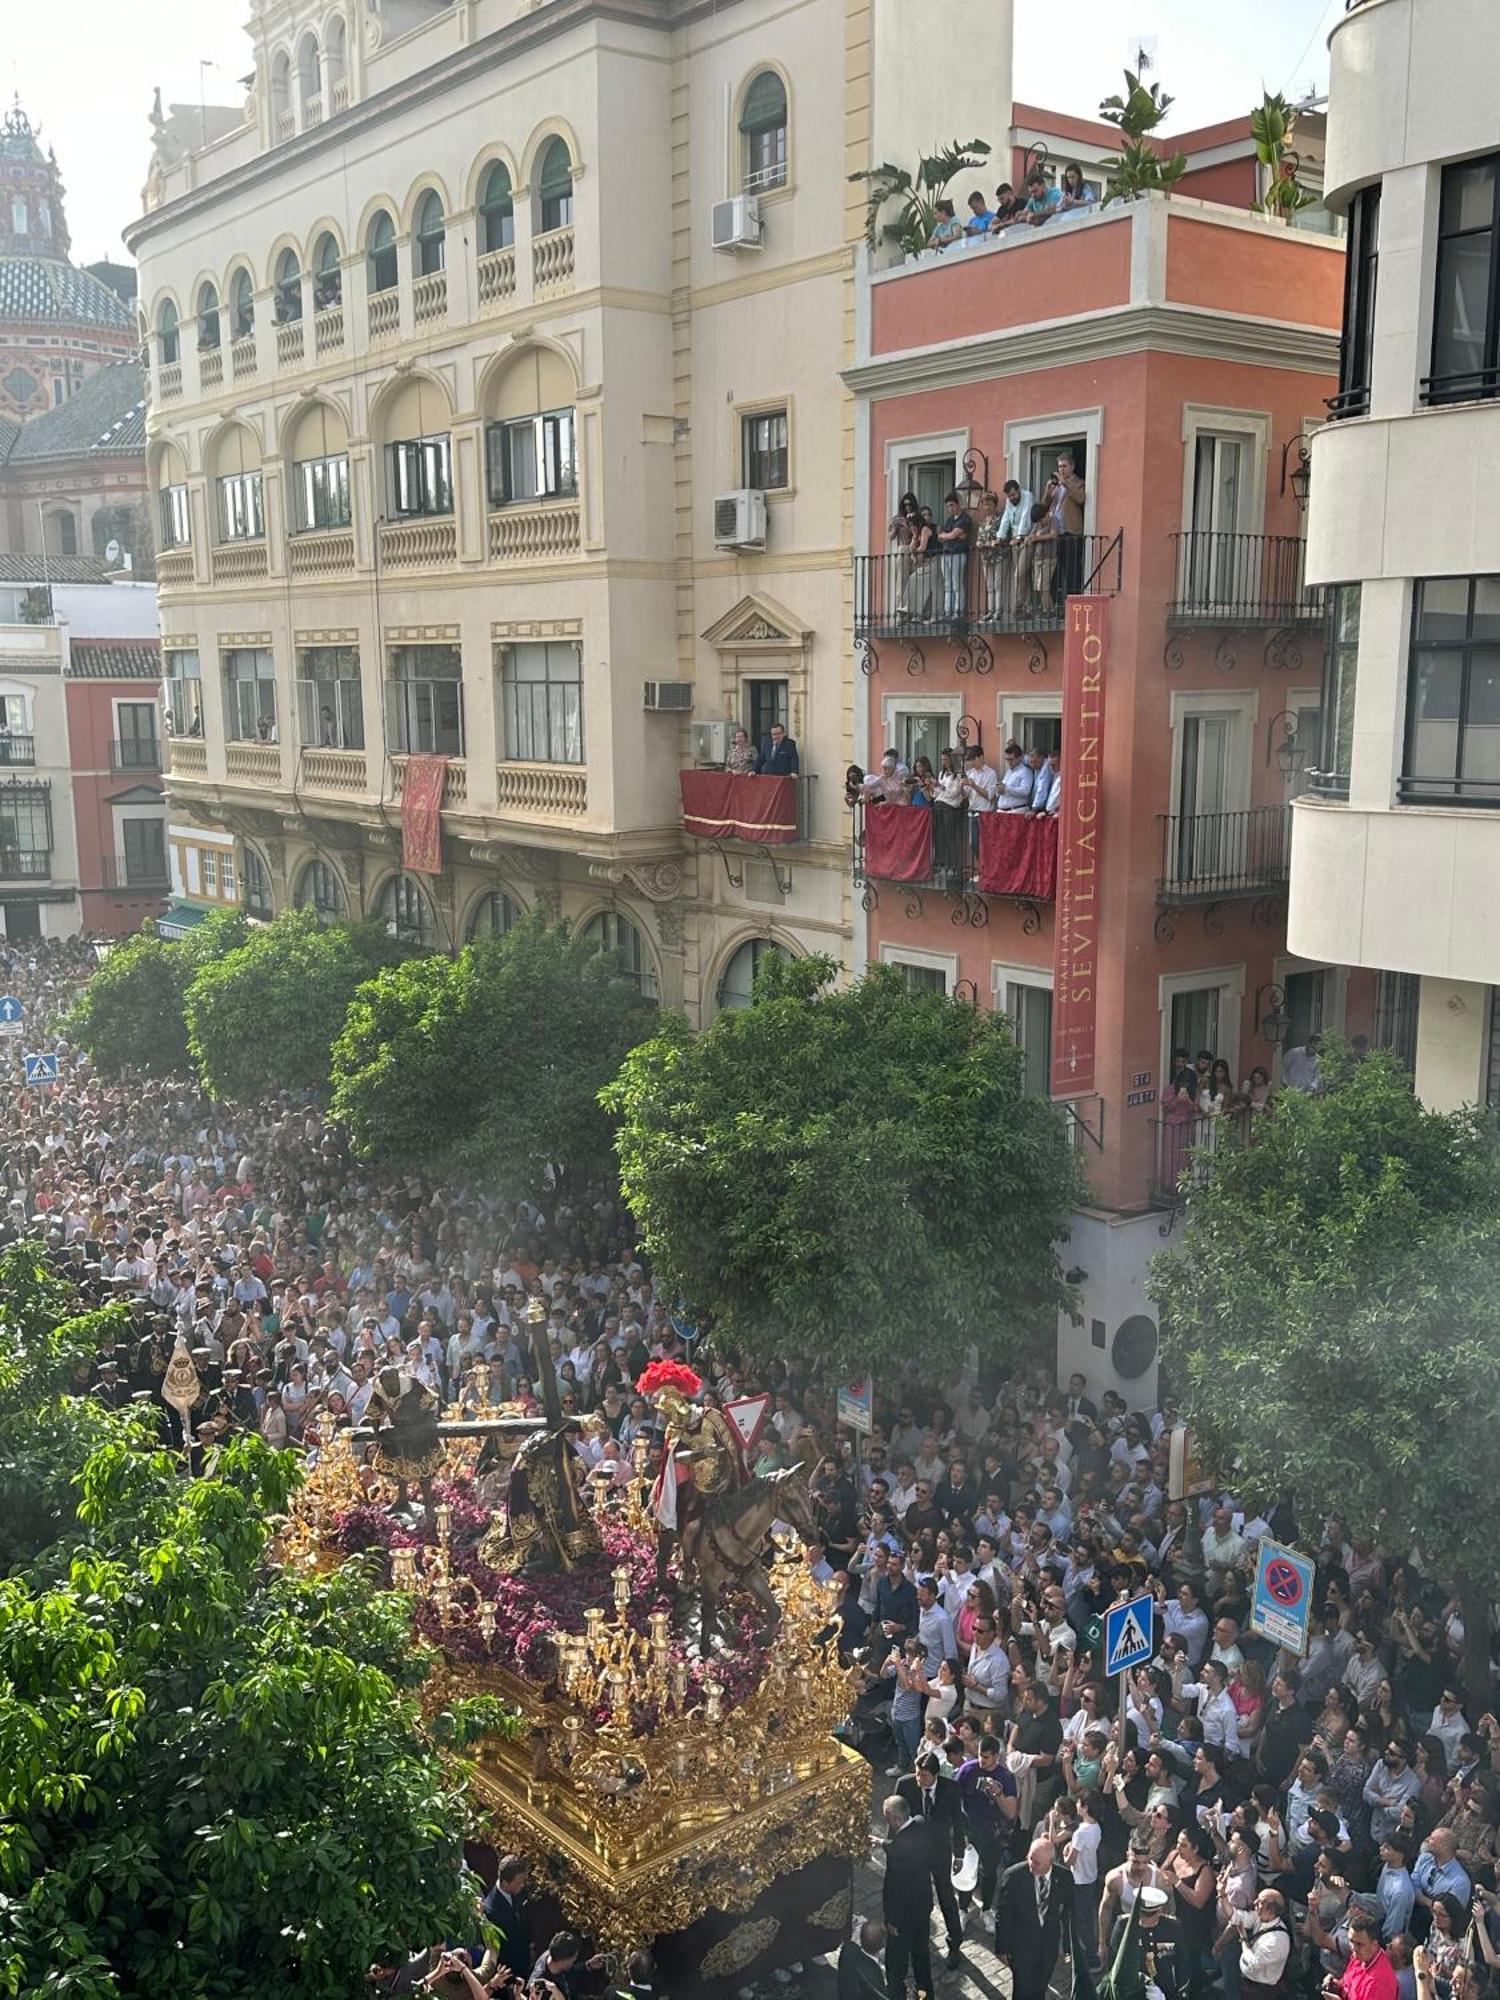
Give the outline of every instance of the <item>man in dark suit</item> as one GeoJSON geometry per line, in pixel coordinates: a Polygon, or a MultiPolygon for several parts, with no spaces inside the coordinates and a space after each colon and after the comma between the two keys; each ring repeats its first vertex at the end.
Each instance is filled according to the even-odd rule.
{"type": "Polygon", "coordinates": [[[841,1947],[837,1963],[837,2000],[886,2000],[886,1979],[878,1957],[886,1943],[885,1926],[878,1919],[866,1919],[861,1923],[857,1941],[848,1941],[841,1947]]]}
{"type": "Polygon", "coordinates": [[[926,1829],[912,1818],[905,1800],[893,1794],[884,1801],[882,1811],[889,1831],[885,1846],[886,1861],[882,1897],[887,1936],[886,1957],[886,1984],[888,2000],[907,2000],[907,1977],[909,1969],[919,1994],[933,1992],[930,1940],[932,1882],[926,1829]]]}
{"type": "Polygon", "coordinates": [[[942,1761],[935,1752],[925,1751],[917,1757],[913,1773],[898,1780],[895,1794],[905,1800],[914,1820],[922,1824],[927,1839],[934,1894],[945,1923],[949,1964],[958,1964],[962,1945],[962,1924],[953,1883],[952,1867],[962,1859],[965,1845],[961,1796],[955,1781],[941,1777],[942,1761]]]}
{"type": "Polygon", "coordinates": [[[761,775],[777,776],[796,775],[800,772],[800,757],[795,739],[791,738],[781,723],[773,723],[760,746],[759,759],[759,771],[761,775]]]}
{"type": "Polygon", "coordinates": [[[1052,1841],[1041,1837],[1031,1844],[1026,1860],[1008,1869],[1001,1881],[996,1908],[995,1951],[1010,1962],[1013,2000],[1045,2000],[1062,1947],[1073,1949],[1074,1886],[1070,1872],[1056,1861],[1052,1841]]]}

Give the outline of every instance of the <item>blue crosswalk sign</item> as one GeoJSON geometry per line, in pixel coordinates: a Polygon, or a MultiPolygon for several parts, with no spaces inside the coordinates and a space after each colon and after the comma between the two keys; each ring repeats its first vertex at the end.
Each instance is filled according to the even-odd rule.
{"type": "Polygon", "coordinates": [[[58,1052],[23,1053],[23,1065],[26,1084],[31,1085],[53,1084],[59,1082],[61,1057],[58,1052]]]}
{"type": "Polygon", "coordinates": [[[1105,1616],[1104,1645],[1106,1674],[1113,1676],[1146,1663],[1152,1657],[1152,1596],[1146,1593],[1109,1609],[1105,1616]]]}
{"type": "Polygon", "coordinates": [[[13,996],[0,997],[0,1023],[9,1026],[19,1025],[22,1021],[24,1010],[21,1002],[13,996]]]}

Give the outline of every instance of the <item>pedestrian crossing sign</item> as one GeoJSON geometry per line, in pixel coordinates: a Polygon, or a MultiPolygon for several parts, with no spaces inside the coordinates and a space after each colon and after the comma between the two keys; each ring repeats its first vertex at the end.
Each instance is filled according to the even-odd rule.
{"type": "Polygon", "coordinates": [[[1108,1675],[1116,1675],[1147,1662],[1152,1654],[1152,1597],[1147,1593],[1110,1608],[1105,1615],[1105,1668],[1108,1675]]]}

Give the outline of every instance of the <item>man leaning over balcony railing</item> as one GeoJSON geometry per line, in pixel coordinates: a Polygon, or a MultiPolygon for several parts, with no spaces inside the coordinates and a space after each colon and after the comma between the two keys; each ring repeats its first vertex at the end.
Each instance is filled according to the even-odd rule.
{"type": "Polygon", "coordinates": [[[998,554],[1000,594],[990,605],[992,615],[1007,617],[1014,615],[1021,589],[1023,556],[1020,547],[1031,531],[1034,503],[1032,493],[1013,478],[1003,484],[1004,506],[996,522],[994,538],[998,554]]]}

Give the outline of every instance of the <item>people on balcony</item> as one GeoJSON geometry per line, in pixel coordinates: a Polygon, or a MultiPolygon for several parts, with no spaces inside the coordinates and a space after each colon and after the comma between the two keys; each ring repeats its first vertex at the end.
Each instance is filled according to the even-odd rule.
{"type": "Polygon", "coordinates": [[[969,552],[973,538],[973,521],[956,489],[945,497],[945,520],[937,532],[942,586],[942,615],[945,621],[959,623],[965,615],[965,586],[969,552]]]}
{"type": "MultiPolygon", "coordinates": [[[[975,816],[995,810],[1000,783],[999,775],[986,759],[982,747],[974,745],[966,749],[964,756],[964,793],[970,812],[975,816]]],[[[973,826],[972,839],[977,850],[978,833],[976,816],[973,826]]]]}
{"type": "Polygon", "coordinates": [[[999,786],[996,806],[999,811],[1031,811],[1035,774],[1020,744],[1012,740],[1005,745],[1003,754],[1005,767],[999,778],[999,786]]]}
{"type": "Polygon", "coordinates": [[[761,775],[776,776],[797,776],[800,771],[800,759],[797,744],[780,723],[771,723],[767,736],[762,741],[759,752],[759,770],[761,775]]]}
{"type": "Polygon", "coordinates": [[[1305,1044],[1286,1050],[1282,1063],[1282,1078],[1286,1087],[1306,1091],[1313,1094],[1321,1093],[1322,1085],[1318,1053],[1321,1039],[1316,1033],[1307,1037],[1305,1044]]]}
{"type": "Polygon", "coordinates": [[[1053,781],[1053,776],[1050,761],[1038,746],[1033,746],[1026,752],[1026,760],[1032,775],[1032,793],[1029,808],[1032,817],[1038,817],[1047,810],[1053,781]]]}
{"type": "Polygon", "coordinates": [[[1087,211],[1095,205],[1095,194],[1085,184],[1081,166],[1076,162],[1070,162],[1065,166],[1059,191],[1060,197],[1057,208],[1059,214],[1087,211]]]}
{"type": "Polygon", "coordinates": [[[1059,814],[1061,805],[1062,778],[1060,768],[1060,750],[1054,749],[1048,753],[1037,775],[1033,794],[1032,811],[1034,816],[1045,814],[1055,817],[1059,814]]]}
{"type": "Polygon", "coordinates": [[[1045,172],[1034,168],[1026,177],[1026,199],[1024,205],[1024,222],[1033,227],[1044,225],[1058,212],[1061,202],[1061,190],[1049,184],[1045,172]]]}
{"type": "Polygon", "coordinates": [[[895,749],[888,749],[883,755],[879,768],[863,777],[859,793],[867,804],[898,804],[906,801],[906,783],[908,774],[895,749]]]}
{"type": "Polygon", "coordinates": [[[748,732],[744,727],[734,729],[724,768],[730,775],[745,776],[758,774],[760,767],[760,757],[750,740],[748,732]]]}
{"type": "Polygon", "coordinates": [[[1087,487],[1077,470],[1071,453],[1064,451],[1058,454],[1055,473],[1044,490],[1042,497],[1059,541],[1058,560],[1059,581],[1064,595],[1076,593],[1081,587],[1083,541],[1087,487]]]}
{"type": "Polygon", "coordinates": [[[1009,225],[1023,218],[1025,208],[1024,197],[1018,197],[1011,181],[1002,181],[995,190],[995,204],[992,214],[990,228],[992,234],[1000,235],[1009,225]]]}
{"type": "Polygon", "coordinates": [[[936,220],[928,239],[928,247],[940,251],[964,238],[964,225],[957,220],[954,202],[947,199],[940,199],[935,204],[936,220]]]}
{"type": "Polygon", "coordinates": [[[994,219],[993,212],[987,208],[982,192],[975,190],[968,197],[969,218],[965,225],[964,234],[971,238],[982,237],[988,234],[994,219]]]}
{"type": "Polygon", "coordinates": [[[1263,1065],[1254,1065],[1248,1078],[1241,1084],[1237,1104],[1254,1114],[1270,1107],[1274,1093],[1269,1073],[1263,1065]]]}
{"type": "Polygon", "coordinates": [[[1061,539],[1055,520],[1044,500],[1032,505],[1030,523],[1021,549],[1016,556],[1016,579],[1015,613],[1018,618],[1042,615],[1055,605],[1059,550],[1061,539]]]}
{"type": "Polygon", "coordinates": [[[937,793],[936,777],[929,759],[921,754],[914,759],[911,771],[901,784],[904,802],[917,807],[930,808],[934,806],[937,793]]]}
{"type": "Polygon", "coordinates": [[[930,509],[919,508],[912,528],[905,561],[899,563],[900,581],[895,601],[898,615],[916,622],[922,622],[931,618],[933,612],[937,530],[930,509]]]}
{"type": "Polygon", "coordinates": [[[939,880],[953,880],[961,873],[963,861],[964,822],[967,809],[965,783],[956,754],[952,749],[944,748],[940,753],[933,803],[933,844],[934,864],[939,880]]]}

